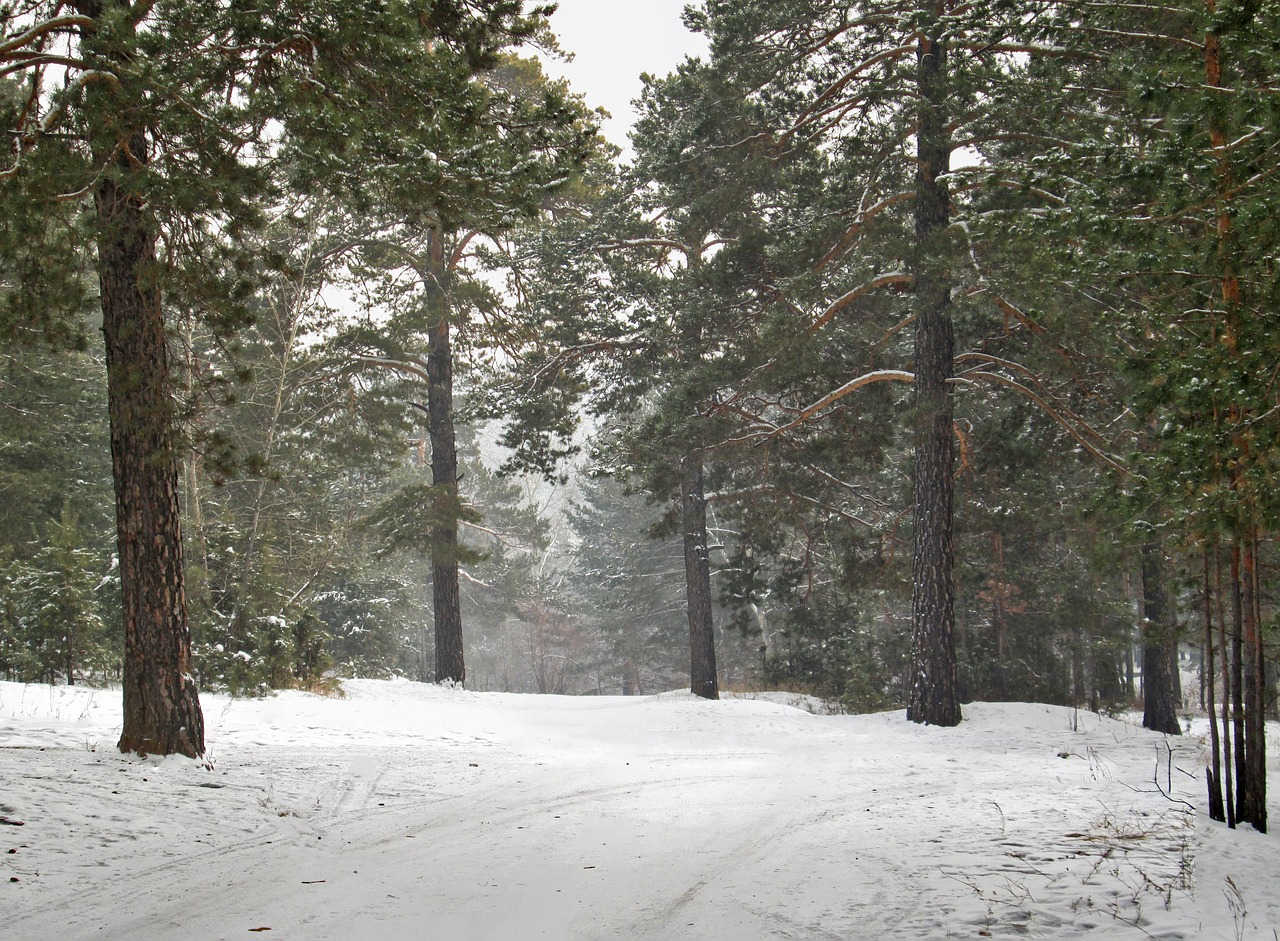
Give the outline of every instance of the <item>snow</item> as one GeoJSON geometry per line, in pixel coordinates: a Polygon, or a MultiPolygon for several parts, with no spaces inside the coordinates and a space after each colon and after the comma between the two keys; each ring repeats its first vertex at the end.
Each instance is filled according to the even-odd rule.
{"type": "Polygon", "coordinates": [[[1280,920],[1280,837],[1227,829],[1190,810],[1205,803],[1197,740],[1160,737],[1125,722],[1038,704],[973,704],[956,730],[914,726],[897,714],[826,716],[817,701],[782,693],[702,702],[683,692],[650,697],[559,697],[483,694],[400,681],[347,681],[343,700],[291,692],[261,700],[203,696],[212,769],[189,759],[140,759],[115,752],[121,713],[118,691],[0,683],[0,901],[6,939],[244,938],[255,932],[298,939],[630,939],[723,941],[891,938],[1271,938],[1280,920]]]}

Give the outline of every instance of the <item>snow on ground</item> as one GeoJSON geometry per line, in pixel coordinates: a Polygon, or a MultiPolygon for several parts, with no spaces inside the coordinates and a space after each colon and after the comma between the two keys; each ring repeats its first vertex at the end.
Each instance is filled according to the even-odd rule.
{"type": "Polygon", "coordinates": [[[612,939],[709,941],[987,938],[1274,939],[1280,915],[1280,836],[1229,830],[1192,811],[1205,803],[1196,740],[1166,739],[1122,722],[1040,704],[973,704],[959,729],[918,728],[898,714],[814,716],[803,699],[767,695],[709,703],[679,693],[643,698],[579,698],[480,694],[406,682],[349,681],[344,700],[288,692],[262,701],[203,696],[213,770],[186,759],[140,759],[115,752],[121,714],[118,691],[0,684],[0,935],[7,939],[425,939],[612,939]]]}

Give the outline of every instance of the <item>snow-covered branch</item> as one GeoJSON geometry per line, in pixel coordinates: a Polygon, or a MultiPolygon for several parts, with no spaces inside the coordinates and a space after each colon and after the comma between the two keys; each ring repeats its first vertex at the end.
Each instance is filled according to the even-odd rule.
{"type": "Polygon", "coordinates": [[[808,406],[800,410],[797,416],[785,425],[771,426],[768,430],[752,431],[740,436],[726,440],[724,444],[742,443],[776,438],[808,422],[845,396],[866,386],[880,382],[891,381],[913,383],[915,378],[913,372],[886,369],[870,372],[849,381],[808,406]]]}
{"type": "Polygon", "coordinates": [[[659,238],[650,239],[624,239],[603,243],[598,246],[599,250],[605,252],[627,249],[656,248],[664,248],[682,253],[687,256],[692,255],[692,248],[682,243],[671,239],[659,238]]]}
{"type": "Polygon", "coordinates": [[[351,357],[354,362],[388,369],[416,377],[424,382],[430,383],[430,378],[427,369],[421,364],[388,357],[360,354],[356,354],[351,357]]]}
{"type": "Polygon", "coordinates": [[[828,323],[834,316],[860,298],[880,288],[892,285],[910,285],[914,278],[907,272],[890,272],[878,276],[846,293],[831,304],[815,319],[808,329],[809,334],[815,333],[828,323]]]}
{"type": "Polygon", "coordinates": [[[40,23],[0,44],[0,59],[9,56],[18,50],[31,45],[51,33],[74,28],[90,29],[95,26],[95,20],[91,17],[75,15],[67,15],[53,18],[40,23]]]}

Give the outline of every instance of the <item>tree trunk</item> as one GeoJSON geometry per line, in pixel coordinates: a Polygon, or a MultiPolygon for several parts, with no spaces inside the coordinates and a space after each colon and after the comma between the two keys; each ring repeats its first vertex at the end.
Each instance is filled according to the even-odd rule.
{"type": "Polygon", "coordinates": [[[1243,614],[1242,671],[1245,718],[1244,727],[1244,762],[1243,773],[1237,784],[1240,801],[1238,821],[1251,823],[1258,832],[1267,832],[1265,748],[1265,666],[1259,616],[1257,572],[1256,540],[1251,536],[1245,540],[1242,555],[1242,600],[1243,614]]]}
{"type": "Polygon", "coordinates": [[[997,531],[992,533],[993,543],[993,557],[995,576],[993,580],[992,603],[992,616],[995,633],[994,667],[995,671],[995,694],[994,699],[1002,701],[1008,699],[1007,663],[1007,627],[1005,605],[1006,589],[1002,534],[997,531]]]}
{"type": "Polygon", "coordinates": [[[1125,683],[1126,701],[1132,704],[1137,702],[1137,680],[1135,656],[1136,652],[1132,636],[1128,636],[1123,658],[1124,678],[1125,683]]]}
{"type": "Polygon", "coordinates": [[[695,695],[709,699],[719,699],[712,612],[704,474],[701,453],[681,459],[681,491],[684,540],[684,562],[691,656],[690,663],[691,690],[695,695]]]}
{"type": "Polygon", "coordinates": [[[915,328],[915,424],[913,490],[914,541],[912,623],[912,677],[907,712],[909,721],[954,727],[961,719],[955,644],[952,530],[955,450],[949,381],[955,368],[950,279],[943,242],[949,221],[949,196],[945,176],[948,171],[950,145],[943,108],[947,93],[945,50],[941,43],[927,36],[920,39],[917,50],[919,110],[914,276],[915,328]]]}
{"type": "Polygon", "coordinates": [[[1086,671],[1081,639],[1077,636],[1075,631],[1068,629],[1067,641],[1071,651],[1071,684],[1073,700],[1073,705],[1078,707],[1086,703],[1086,671]]]}
{"type": "Polygon", "coordinates": [[[425,287],[434,322],[430,329],[428,344],[428,404],[433,488],[437,504],[431,537],[436,664],[436,681],[462,684],[465,680],[465,669],[459,585],[457,456],[453,407],[453,367],[449,311],[444,286],[446,272],[442,232],[432,229],[429,253],[430,283],[425,287]]]}
{"type": "MultiPolygon", "coordinates": [[[[137,183],[149,157],[149,142],[144,130],[121,131],[123,96],[115,86],[101,84],[95,89],[90,144],[95,159],[105,171],[95,190],[99,274],[106,356],[108,403],[124,625],[122,752],[199,757],[205,752],[203,719],[191,670],[190,639],[185,596],[173,392],[162,300],[156,281],[156,234],[137,183]]],[[[108,34],[87,28],[81,36],[87,50],[119,63],[126,55],[108,34]]],[[[100,0],[79,3],[78,11],[99,21],[106,18],[106,4],[100,0]]]]}
{"type": "MultiPolygon", "coordinates": [[[[63,666],[65,678],[68,686],[75,686],[75,656],[77,648],[76,641],[76,635],[77,627],[72,623],[67,623],[64,628],[66,632],[63,656],[63,666]]],[[[67,577],[64,573],[64,588],[67,577]]]]}
{"type": "MultiPolygon", "coordinates": [[[[1085,647],[1085,661],[1084,668],[1088,710],[1096,713],[1100,712],[1099,689],[1100,684],[1097,669],[1096,648],[1101,632],[1101,613],[1095,603],[1089,621],[1089,632],[1085,647]]],[[[1096,575],[1091,571],[1091,598],[1098,598],[1096,575]]]]}
{"type": "MultiPolygon", "coordinates": [[[[1233,648],[1233,699],[1236,757],[1237,819],[1266,832],[1265,736],[1265,666],[1261,634],[1256,565],[1256,525],[1250,522],[1237,525],[1237,545],[1233,547],[1232,568],[1235,633],[1233,648]]],[[[1233,226],[1233,200],[1237,190],[1229,141],[1233,135],[1225,109],[1209,111],[1210,142],[1216,157],[1216,227],[1222,309],[1221,344],[1234,354],[1239,348],[1242,323],[1243,293],[1236,260],[1237,236],[1233,226]]],[[[1205,83],[1212,88],[1231,88],[1224,80],[1224,55],[1218,22],[1204,36],[1205,83]]],[[[1243,470],[1251,464],[1250,436],[1240,434],[1233,442],[1237,452],[1231,490],[1241,495],[1247,520],[1254,513],[1255,499],[1243,482],[1243,470]]],[[[1251,423],[1238,406],[1232,405],[1229,411],[1231,427],[1240,429],[1251,423]]],[[[1250,9],[1236,29],[1251,24],[1254,12],[1250,9]]],[[[1206,7],[1212,18],[1217,10],[1217,0],[1207,0],[1206,7]]]]}
{"type": "Polygon", "coordinates": [[[1144,728],[1173,735],[1182,734],[1177,714],[1178,705],[1176,677],[1177,665],[1177,632],[1173,608],[1165,589],[1165,566],[1162,546],[1153,539],[1141,547],[1143,607],[1141,634],[1143,649],[1144,728]]]}
{"type": "Polygon", "coordinates": [[[1232,598],[1231,664],[1230,674],[1231,688],[1232,729],[1234,746],[1233,759],[1236,793],[1235,815],[1237,822],[1245,821],[1248,799],[1244,792],[1246,788],[1246,749],[1243,650],[1244,627],[1243,596],[1241,583],[1242,555],[1238,539],[1231,549],[1230,577],[1232,598]]]}
{"type": "Polygon", "coordinates": [[[1236,828],[1236,810],[1233,762],[1232,731],[1230,721],[1231,705],[1234,700],[1232,674],[1227,639],[1225,606],[1223,600],[1221,554],[1215,551],[1215,574],[1217,627],[1223,686],[1222,701],[1222,747],[1223,759],[1224,807],[1228,828],[1236,828]]]}
{"type": "MultiPolygon", "coordinates": [[[[144,754],[182,754],[197,758],[204,753],[203,720],[191,671],[179,506],[178,475],[166,335],[159,291],[143,282],[142,272],[155,266],[155,240],[140,209],[142,199],[108,178],[97,187],[96,199],[99,227],[99,265],[108,376],[108,398],[125,634],[124,679],[124,718],[119,750],[144,754]]],[[[133,153],[145,152],[145,142],[138,134],[133,143],[133,153]]]]}
{"type": "Polygon", "coordinates": [[[1211,587],[1210,548],[1206,545],[1203,550],[1202,596],[1204,629],[1201,668],[1202,705],[1206,711],[1209,722],[1211,745],[1211,762],[1207,774],[1209,813],[1211,819],[1226,822],[1226,815],[1222,785],[1221,743],[1217,719],[1213,619],[1213,598],[1211,587]]]}

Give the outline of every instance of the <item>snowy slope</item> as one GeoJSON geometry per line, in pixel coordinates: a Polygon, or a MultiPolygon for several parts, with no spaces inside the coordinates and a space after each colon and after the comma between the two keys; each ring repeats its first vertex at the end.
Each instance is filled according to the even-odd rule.
{"type": "Polygon", "coordinates": [[[351,681],[341,701],[291,692],[261,701],[204,696],[213,771],[186,759],[142,760],[114,752],[121,712],[117,692],[0,684],[0,817],[26,825],[0,824],[0,937],[7,939],[440,939],[604,939],[738,941],[753,939],[1132,938],[1268,938],[1280,923],[1280,837],[1228,831],[1187,809],[1204,804],[1196,743],[1159,737],[1125,723],[1040,705],[973,704],[959,729],[916,728],[897,714],[821,717],[767,697],[709,703],[679,693],[647,698],[566,698],[473,693],[403,682],[351,681]]]}

